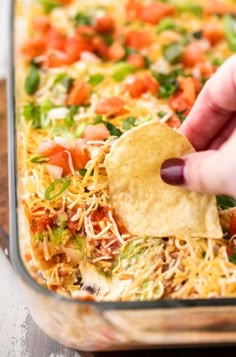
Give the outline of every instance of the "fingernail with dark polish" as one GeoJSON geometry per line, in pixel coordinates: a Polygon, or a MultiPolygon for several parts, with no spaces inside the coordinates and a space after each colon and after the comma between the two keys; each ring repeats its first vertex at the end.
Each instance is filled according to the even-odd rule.
{"type": "Polygon", "coordinates": [[[173,158],[165,161],[162,165],[160,174],[163,181],[168,184],[173,185],[184,185],[185,183],[184,170],[185,162],[183,159],[177,158],[173,158]]]}

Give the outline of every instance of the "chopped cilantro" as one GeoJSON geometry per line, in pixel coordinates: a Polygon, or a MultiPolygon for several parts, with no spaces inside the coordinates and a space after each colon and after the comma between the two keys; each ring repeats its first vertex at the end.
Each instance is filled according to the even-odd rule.
{"type": "Polygon", "coordinates": [[[103,119],[102,115],[98,115],[95,117],[94,124],[94,125],[102,123],[103,124],[104,124],[112,136],[116,136],[119,137],[123,134],[121,130],[113,125],[112,123],[105,121],[103,119]]]}
{"type": "Polygon", "coordinates": [[[182,123],[185,119],[186,117],[187,116],[183,114],[187,111],[186,110],[180,111],[179,112],[177,109],[176,114],[182,123]]]}
{"type": "Polygon", "coordinates": [[[236,264],[236,253],[235,253],[230,256],[229,257],[229,261],[233,263],[234,264],[236,264]]]}
{"type": "Polygon", "coordinates": [[[201,39],[203,35],[202,31],[200,30],[196,31],[192,33],[193,38],[197,39],[201,39]]]}
{"type": "Polygon", "coordinates": [[[84,13],[80,12],[78,12],[74,18],[74,23],[76,27],[80,25],[92,26],[91,25],[93,24],[93,20],[92,17],[84,13]]]}
{"type": "Polygon", "coordinates": [[[233,207],[235,207],[236,205],[236,199],[233,198],[225,195],[217,195],[216,197],[217,201],[217,205],[222,209],[227,209],[233,207]]]}
{"type": "Polygon", "coordinates": [[[163,46],[162,49],[163,55],[166,60],[171,64],[175,64],[179,62],[180,62],[181,59],[184,51],[184,47],[182,43],[180,42],[174,42],[163,46]]]}
{"type": "Polygon", "coordinates": [[[236,19],[232,14],[228,14],[224,16],[223,22],[225,33],[226,39],[228,43],[229,48],[233,51],[235,52],[236,50],[236,19]]]}
{"type": "Polygon", "coordinates": [[[40,106],[39,106],[32,103],[31,104],[25,105],[23,109],[23,114],[25,118],[26,121],[32,121],[32,127],[36,129],[41,128],[41,113],[40,106]]]}
{"type": "Polygon", "coordinates": [[[159,82],[160,86],[159,97],[162,98],[168,98],[173,94],[174,94],[179,87],[177,77],[181,75],[181,76],[185,76],[184,72],[180,69],[176,69],[169,73],[163,73],[152,71],[152,74],[157,81],[159,82]]]}
{"type": "Polygon", "coordinates": [[[120,137],[123,133],[122,132],[119,128],[115,127],[114,125],[109,122],[103,121],[103,123],[109,131],[112,136],[120,137]]]}

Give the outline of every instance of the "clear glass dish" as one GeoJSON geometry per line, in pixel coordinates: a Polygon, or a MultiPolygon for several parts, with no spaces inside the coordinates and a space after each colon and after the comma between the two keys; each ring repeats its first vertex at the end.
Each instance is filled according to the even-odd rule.
{"type": "MultiPolygon", "coordinates": [[[[21,279],[24,287],[27,302],[33,318],[40,328],[52,338],[65,345],[80,350],[99,351],[161,347],[200,346],[209,345],[232,344],[236,342],[236,299],[180,300],[162,300],[150,302],[100,302],[80,301],[68,299],[50,291],[37,283],[31,276],[24,265],[20,251],[20,237],[23,233],[19,203],[19,188],[17,156],[18,149],[17,134],[17,81],[16,77],[17,55],[16,47],[17,37],[16,17],[14,12],[16,2],[12,0],[11,5],[11,54],[8,86],[8,116],[9,164],[10,210],[10,230],[11,260],[17,273],[21,279]]],[[[25,6],[30,2],[26,1],[25,6]]]]}

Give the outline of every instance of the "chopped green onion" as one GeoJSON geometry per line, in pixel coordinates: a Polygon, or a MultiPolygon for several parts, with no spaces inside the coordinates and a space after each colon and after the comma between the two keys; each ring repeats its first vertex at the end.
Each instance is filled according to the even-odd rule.
{"type": "Polygon", "coordinates": [[[86,175],[87,171],[87,169],[80,169],[78,170],[81,176],[84,177],[86,175]]]}
{"type": "Polygon", "coordinates": [[[38,69],[35,66],[31,66],[30,70],[26,78],[25,83],[25,90],[27,94],[32,95],[36,92],[39,86],[40,82],[40,77],[38,69]]]}
{"type": "Polygon", "coordinates": [[[88,81],[88,83],[94,86],[98,85],[100,83],[104,80],[104,76],[102,74],[98,73],[97,74],[91,75],[88,81]]]}
{"type": "Polygon", "coordinates": [[[195,3],[191,3],[181,2],[183,3],[178,3],[174,4],[176,8],[180,13],[187,12],[191,13],[196,16],[201,16],[203,11],[202,7],[199,5],[195,3]]]}
{"type": "Polygon", "coordinates": [[[62,3],[61,3],[56,0],[39,0],[39,1],[45,12],[46,13],[48,14],[49,13],[55,8],[58,7],[63,6],[62,3]]]}
{"type": "Polygon", "coordinates": [[[224,16],[223,22],[224,26],[225,34],[228,44],[229,48],[233,51],[236,51],[236,19],[232,14],[228,14],[224,16]]]}
{"type": "Polygon", "coordinates": [[[56,179],[55,181],[51,183],[49,187],[46,189],[44,197],[45,200],[51,200],[56,198],[57,197],[58,197],[69,187],[71,180],[67,178],[59,178],[61,179],[56,179]]]}
{"type": "Polygon", "coordinates": [[[159,117],[162,118],[167,114],[165,111],[159,111],[158,114],[159,117]]]}
{"type": "Polygon", "coordinates": [[[178,42],[174,42],[167,45],[164,45],[162,49],[164,58],[171,64],[175,64],[179,62],[180,62],[181,59],[184,51],[184,47],[182,43],[178,42]]]}
{"type": "Polygon", "coordinates": [[[96,124],[103,123],[103,116],[101,115],[97,115],[95,118],[93,123],[96,124]]]}
{"type": "Polygon", "coordinates": [[[75,130],[76,137],[81,137],[84,132],[85,129],[88,124],[89,123],[82,122],[80,123],[79,123],[75,130]]]}
{"type": "Polygon", "coordinates": [[[112,77],[114,79],[118,82],[119,82],[125,79],[127,75],[132,73],[135,71],[135,67],[131,64],[126,62],[121,62],[117,63],[113,66],[112,77]]]}
{"type": "Polygon", "coordinates": [[[129,117],[123,121],[122,126],[124,130],[128,130],[132,128],[132,127],[136,125],[136,118],[132,116],[129,117]]]}
{"type": "Polygon", "coordinates": [[[221,58],[217,57],[212,59],[212,64],[216,66],[221,66],[223,64],[224,60],[221,58]]]}
{"type": "Polygon", "coordinates": [[[43,163],[48,162],[49,158],[45,156],[37,156],[31,159],[32,164],[33,163],[43,163]]]}
{"type": "Polygon", "coordinates": [[[64,87],[65,87],[67,93],[72,87],[73,83],[73,79],[69,77],[68,76],[66,73],[61,73],[59,74],[58,74],[54,81],[53,85],[55,86],[58,85],[58,84],[63,86],[64,87]]]}
{"type": "MultiPolygon", "coordinates": [[[[87,171],[87,169],[80,169],[78,170],[81,176],[84,177],[86,175],[87,171]]],[[[91,176],[95,175],[94,174],[94,170],[91,171],[91,176]]]]}
{"type": "Polygon", "coordinates": [[[69,112],[68,113],[64,119],[64,123],[68,126],[72,126],[74,123],[74,116],[78,111],[78,106],[76,105],[74,105],[69,108],[69,112]]]}
{"type": "Polygon", "coordinates": [[[177,26],[173,18],[169,17],[167,17],[163,18],[158,24],[157,29],[157,34],[159,34],[164,31],[169,30],[174,30],[178,27],[177,26]]]}

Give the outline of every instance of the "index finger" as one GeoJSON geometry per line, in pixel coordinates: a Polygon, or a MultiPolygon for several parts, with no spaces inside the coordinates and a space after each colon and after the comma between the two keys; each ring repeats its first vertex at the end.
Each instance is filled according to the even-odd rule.
{"type": "Polygon", "coordinates": [[[221,66],[216,73],[205,85],[198,97],[191,111],[180,129],[180,130],[189,140],[195,148],[197,150],[202,150],[206,149],[212,140],[227,123],[231,117],[232,113],[236,111],[236,55],[234,55],[221,66]]]}

